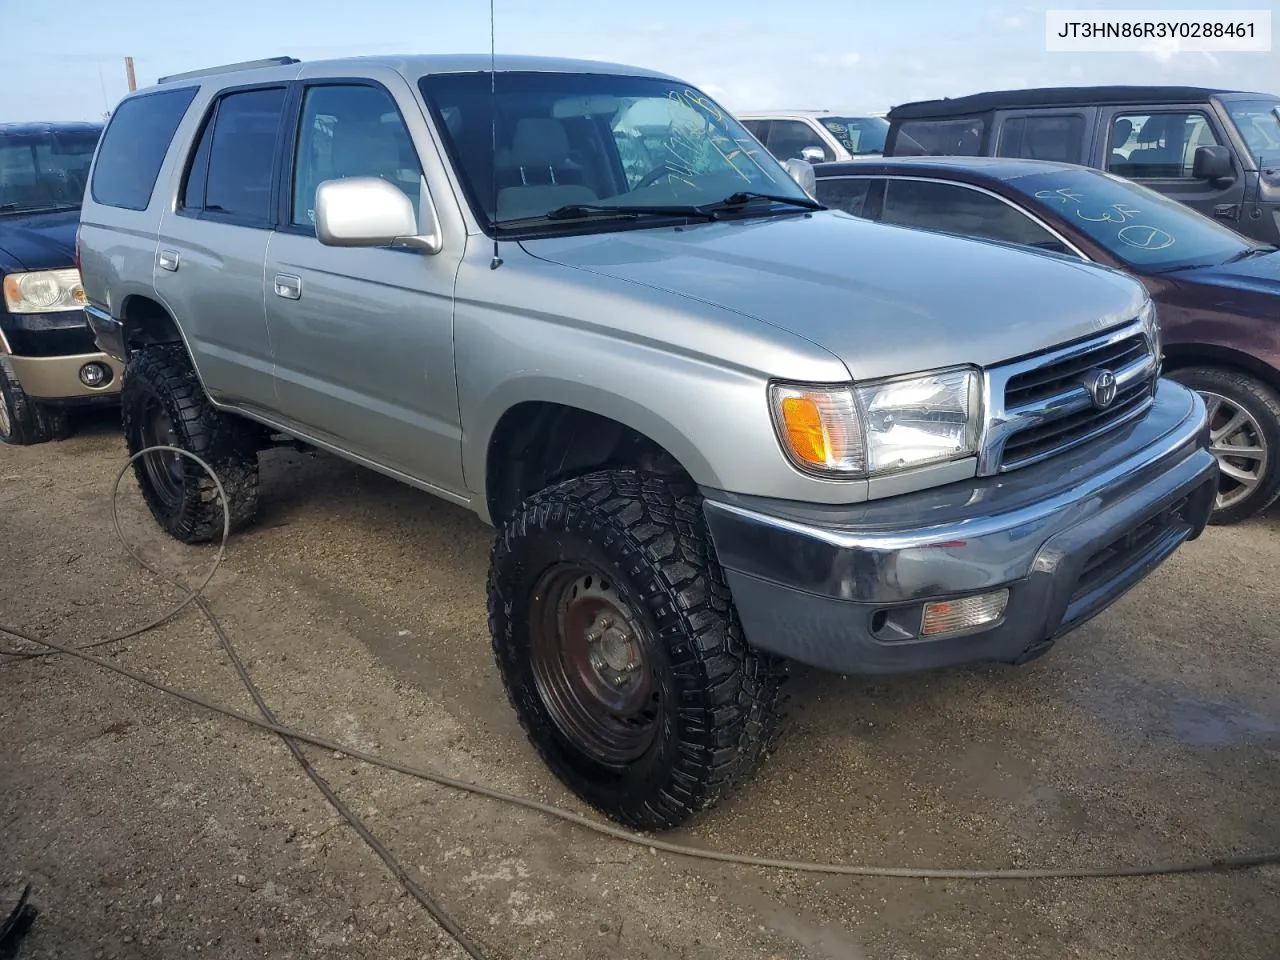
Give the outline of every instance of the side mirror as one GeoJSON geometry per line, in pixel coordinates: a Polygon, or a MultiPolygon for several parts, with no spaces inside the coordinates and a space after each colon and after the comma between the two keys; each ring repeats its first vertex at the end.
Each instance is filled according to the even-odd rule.
{"type": "Polygon", "coordinates": [[[1213,181],[1234,180],[1230,152],[1227,147],[1218,145],[1209,145],[1197,148],[1194,155],[1192,174],[1194,178],[1213,181]]]}
{"type": "Polygon", "coordinates": [[[816,190],[816,176],[811,164],[803,159],[787,159],[783,164],[784,169],[805,191],[810,197],[814,197],[816,190]]]}
{"type": "Polygon", "coordinates": [[[812,146],[802,148],[800,154],[800,158],[806,162],[812,164],[825,162],[826,158],[826,154],[821,147],[812,146]]]}
{"type": "Polygon", "coordinates": [[[343,247],[374,247],[394,245],[410,247],[431,254],[441,252],[443,240],[437,219],[429,201],[424,197],[420,224],[409,198],[397,187],[377,177],[354,177],[321,182],[316,193],[315,222],[317,239],[324,245],[343,247]]]}

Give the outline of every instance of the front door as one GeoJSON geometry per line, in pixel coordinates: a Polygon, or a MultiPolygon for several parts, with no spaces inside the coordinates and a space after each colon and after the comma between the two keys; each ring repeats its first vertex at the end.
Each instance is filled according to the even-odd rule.
{"type": "Polygon", "coordinates": [[[1234,179],[1229,183],[1199,179],[1193,176],[1194,155],[1198,147],[1213,145],[1228,146],[1229,142],[1218,118],[1205,105],[1161,106],[1111,108],[1104,111],[1105,133],[1102,138],[1101,168],[1156,190],[1235,229],[1240,229],[1246,191],[1246,177],[1236,161],[1234,179]]]}
{"type": "Polygon", "coordinates": [[[417,209],[429,200],[422,166],[396,98],[381,84],[350,80],[319,80],[304,84],[292,158],[284,180],[286,215],[268,244],[265,275],[267,320],[276,356],[277,391],[286,426],[443,491],[463,493],[459,418],[453,354],[453,287],[462,247],[456,242],[434,257],[404,247],[350,248],[322,246],[314,234],[315,189],[322,181],[354,176],[379,176],[403,190],[417,209]]]}

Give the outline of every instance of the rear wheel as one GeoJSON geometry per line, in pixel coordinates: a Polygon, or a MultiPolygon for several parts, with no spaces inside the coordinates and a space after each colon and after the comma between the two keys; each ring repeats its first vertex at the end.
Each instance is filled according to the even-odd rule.
{"type": "Polygon", "coordinates": [[[786,662],[748,647],[707,534],[695,490],[665,479],[628,471],[609,471],[567,481],[535,494],[505,523],[496,537],[489,578],[489,614],[495,654],[510,700],[530,740],[553,772],[574,792],[608,816],[639,829],[672,828],[712,804],[756,771],[778,735],[780,690],[786,662]]]}
{"type": "Polygon", "coordinates": [[[1280,396],[1271,387],[1244,373],[1214,367],[1190,367],[1171,371],[1169,376],[1199,393],[1205,401],[1210,422],[1211,447],[1220,467],[1219,492],[1210,522],[1217,525],[1232,524],[1244,520],[1270,505],[1280,495],[1280,396]]]}
{"type": "Polygon", "coordinates": [[[65,411],[37,403],[26,395],[7,361],[0,357],[0,442],[16,446],[32,445],[65,438],[69,432],[68,421],[65,411]]]}
{"type": "MultiPolygon", "coordinates": [[[[201,457],[214,469],[228,497],[232,532],[250,524],[256,514],[258,491],[258,442],[260,431],[252,423],[216,410],[207,399],[182,345],[155,345],[135,352],[127,364],[121,391],[124,432],[130,456],[152,446],[176,447],[201,457]]],[[[145,500],[155,519],[173,538],[189,543],[208,541],[222,534],[222,508],[213,482],[197,463],[172,451],[154,450],[134,460],[134,473],[145,500]]]]}

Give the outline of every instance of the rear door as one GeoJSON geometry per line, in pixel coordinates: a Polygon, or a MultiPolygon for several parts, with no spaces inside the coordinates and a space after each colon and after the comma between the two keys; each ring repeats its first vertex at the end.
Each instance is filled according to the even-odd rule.
{"type": "Polygon", "coordinates": [[[444,491],[463,491],[460,427],[453,352],[453,288],[463,248],[460,236],[434,256],[401,247],[337,247],[321,245],[314,229],[315,192],[322,181],[347,177],[378,176],[403,190],[418,211],[430,201],[420,155],[405,121],[405,112],[416,108],[408,92],[400,103],[388,88],[368,79],[316,79],[303,82],[283,171],[278,230],[272,235],[266,258],[266,312],[276,358],[277,388],[285,426],[444,491]]]}
{"type": "Polygon", "coordinates": [[[1107,107],[1103,111],[1103,169],[1152,188],[1234,228],[1239,226],[1248,181],[1233,152],[1234,178],[1228,183],[1195,178],[1192,174],[1196,147],[1208,145],[1229,146],[1229,141],[1219,118],[1206,104],[1107,107]]]}
{"type": "Polygon", "coordinates": [[[206,388],[214,399],[269,414],[275,409],[273,357],[263,304],[263,261],[274,219],[274,172],[282,140],[282,122],[289,85],[278,83],[234,88],[222,92],[211,103],[183,172],[175,211],[166,213],[160,225],[154,276],[155,289],[179,319],[206,388]]]}

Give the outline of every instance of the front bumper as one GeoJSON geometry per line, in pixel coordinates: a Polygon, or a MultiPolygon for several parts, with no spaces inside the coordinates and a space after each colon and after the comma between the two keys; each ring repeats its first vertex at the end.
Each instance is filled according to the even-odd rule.
{"type": "Polygon", "coordinates": [[[7,356],[6,359],[23,391],[30,398],[44,402],[90,403],[99,400],[106,402],[116,399],[121,387],[123,367],[119,362],[101,352],[70,356],[44,357],[7,356]],[[80,379],[79,370],[90,362],[106,365],[112,372],[107,382],[97,387],[86,386],[80,379]]]}
{"type": "Polygon", "coordinates": [[[1154,404],[1144,417],[1097,441],[1037,465],[1006,474],[851,506],[829,506],[770,501],[706,489],[704,508],[715,547],[748,638],[753,645],[823,669],[848,673],[893,673],[981,662],[1021,663],[1044,652],[1058,638],[1104,610],[1169,557],[1179,545],[1200,535],[1213,508],[1218,481],[1218,463],[1208,451],[1208,426],[1204,404],[1197,394],[1171,381],[1160,380],[1154,404]],[[998,621],[962,634],[920,639],[919,630],[924,602],[978,595],[1008,587],[1008,605],[998,621]]]}

